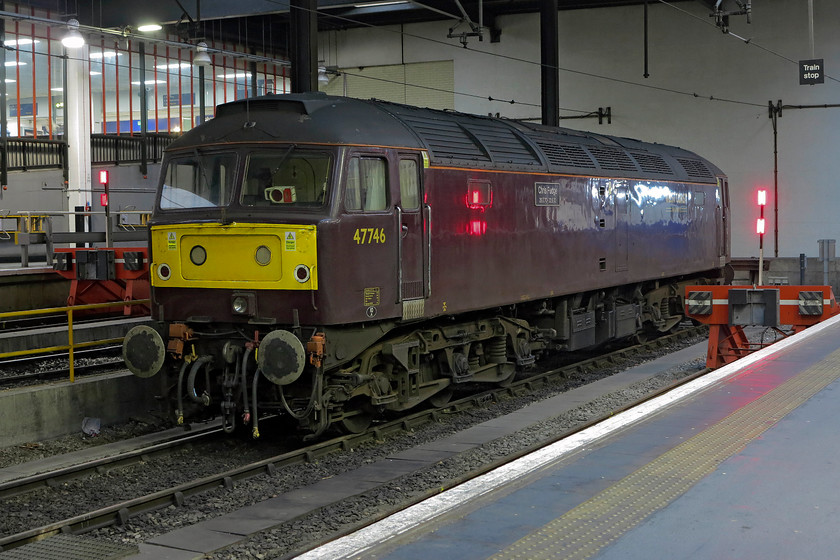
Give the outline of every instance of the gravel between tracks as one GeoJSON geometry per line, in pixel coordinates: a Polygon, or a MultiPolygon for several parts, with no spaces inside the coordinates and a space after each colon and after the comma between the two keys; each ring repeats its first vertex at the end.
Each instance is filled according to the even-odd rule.
{"type": "MultiPolygon", "coordinates": [[[[470,471],[594,418],[702,369],[704,360],[699,359],[674,368],[624,390],[604,396],[565,415],[544,421],[518,433],[457,456],[356,497],[257,535],[240,544],[206,557],[218,560],[254,558],[281,558],[402,504],[434,488],[438,488],[470,471]]],[[[237,483],[232,490],[218,489],[190,498],[184,508],[170,507],[132,519],[126,527],[117,526],[93,531],[91,535],[113,542],[138,544],[163,533],[221,515],[375,461],[387,455],[458,432],[478,423],[506,414],[534,402],[672,352],[702,340],[698,337],[661,348],[620,365],[589,374],[578,375],[564,383],[542,389],[527,396],[501,399],[489,408],[463,413],[443,416],[439,422],[422,427],[414,432],[323,457],[314,463],[285,467],[272,476],[262,475],[237,483]]],[[[195,469],[212,457],[216,466],[241,460],[242,446],[230,444],[213,450],[211,454],[192,453],[189,460],[183,457],[161,467],[149,462],[134,474],[129,493],[137,496],[146,481],[149,493],[159,488],[156,482],[171,480],[171,471],[180,469],[196,476],[195,469]]],[[[125,484],[108,474],[79,484],[74,490],[75,496],[100,496],[108,486],[125,484]]],[[[15,509],[17,522],[32,528],[36,517],[24,499],[15,509]]],[[[69,450],[72,442],[64,441],[69,450]]]]}

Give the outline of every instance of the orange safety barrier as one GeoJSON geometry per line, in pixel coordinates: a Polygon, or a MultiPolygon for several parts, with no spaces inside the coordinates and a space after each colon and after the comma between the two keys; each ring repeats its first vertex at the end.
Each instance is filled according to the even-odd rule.
{"type": "MultiPolygon", "coordinates": [[[[129,248],[113,247],[92,249],[59,248],[55,250],[54,267],[57,273],[71,281],[70,291],[67,302],[68,306],[94,304],[118,300],[129,301],[137,299],[148,299],[150,294],[148,271],[148,251],[146,247],[129,248]]],[[[147,315],[151,312],[149,306],[128,306],[124,306],[124,315],[147,315]]]]}
{"type": "Polygon", "coordinates": [[[789,326],[793,334],[840,313],[840,309],[830,286],[735,286],[701,285],[685,287],[685,306],[686,316],[701,323],[709,325],[710,331],[706,363],[709,368],[721,367],[767,345],[750,343],[742,328],[748,325],[767,326],[786,336],[779,326],[789,326]]]}

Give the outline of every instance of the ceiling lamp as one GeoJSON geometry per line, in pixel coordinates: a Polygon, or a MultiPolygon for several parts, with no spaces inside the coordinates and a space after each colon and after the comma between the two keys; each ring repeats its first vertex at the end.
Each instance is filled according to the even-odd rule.
{"type": "Polygon", "coordinates": [[[85,45],[85,41],[79,31],[79,21],[75,19],[71,19],[67,21],[68,31],[61,41],[65,48],[70,49],[78,49],[85,45]]]}
{"type": "Polygon", "coordinates": [[[161,30],[162,26],[158,24],[146,24],[138,26],[137,30],[141,32],[153,32],[161,30]]]}
{"type": "Polygon", "coordinates": [[[207,46],[205,42],[198,43],[196,48],[197,52],[193,58],[193,64],[197,66],[209,66],[213,63],[207,51],[207,46]]]}

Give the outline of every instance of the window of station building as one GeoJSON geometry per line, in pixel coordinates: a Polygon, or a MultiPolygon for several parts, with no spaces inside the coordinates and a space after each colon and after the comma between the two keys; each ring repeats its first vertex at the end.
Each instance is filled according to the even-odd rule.
{"type": "Polygon", "coordinates": [[[383,158],[363,157],[352,157],[348,165],[348,169],[346,178],[345,207],[348,211],[382,211],[388,207],[387,195],[386,162],[383,158]]]}
{"type": "MultiPolygon", "coordinates": [[[[247,60],[253,54],[261,58],[266,54],[246,52],[245,47],[207,39],[211,63],[204,70],[204,115],[200,115],[200,85],[198,68],[192,64],[197,51],[194,45],[175,46],[182,40],[174,35],[163,36],[163,41],[142,40],[137,37],[115,39],[112,35],[89,34],[84,48],[87,60],[87,90],[84,94],[90,105],[90,127],[93,134],[133,135],[142,132],[144,97],[146,132],[175,133],[185,131],[213,117],[218,104],[256,95],[289,92],[290,84],[286,65],[263,60],[256,62],[247,60]]],[[[7,136],[62,140],[65,132],[65,56],[70,56],[61,44],[63,30],[42,22],[59,19],[59,14],[7,2],[5,11],[20,14],[20,20],[6,19],[3,46],[2,82],[5,87],[7,136]]]]}
{"type": "MultiPolygon", "coordinates": [[[[63,133],[64,123],[62,83],[63,79],[63,66],[61,58],[62,48],[60,40],[53,38],[50,27],[24,21],[7,21],[5,28],[2,71],[2,78],[5,89],[6,117],[6,134],[11,137],[26,137],[44,139],[54,139],[63,133]]],[[[32,9],[11,5],[9,9],[30,16],[32,9]]]]}

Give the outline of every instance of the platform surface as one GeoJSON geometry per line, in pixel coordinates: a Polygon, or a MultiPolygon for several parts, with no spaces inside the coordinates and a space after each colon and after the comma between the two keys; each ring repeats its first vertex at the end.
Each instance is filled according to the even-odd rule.
{"type": "Polygon", "coordinates": [[[458,559],[486,559],[593,558],[615,560],[663,558],[674,559],[801,559],[837,557],[837,522],[840,511],[838,424],[840,420],[840,318],[834,318],[723,369],[717,380],[653,413],[579,447],[511,482],[479,490],[470,501],[441,513],[446,507],[433,504],[431,518],[417,526],[424,511],[406,512],[404,524],[391,518],[355,534],[302,556],[306,558],[328,557],[401,560],[443,557],[458,559]]]}

